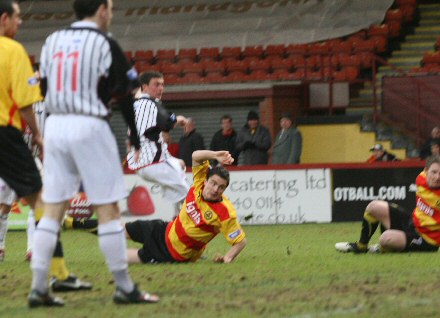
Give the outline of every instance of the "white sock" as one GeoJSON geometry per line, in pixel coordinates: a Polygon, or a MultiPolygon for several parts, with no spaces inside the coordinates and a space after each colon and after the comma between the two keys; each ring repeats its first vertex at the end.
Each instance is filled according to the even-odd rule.
{"type": "Polygon", "coordinates": [[[128,269],[126,249],[126,240],[123,227],[120,220],[114,220],[107,223],[98,225],[99,245],[106,259],[108,267],[112,274],[116,285],[126,292],[130,292],[134,289],[134,284],[128,273],[128,269]]]}
{"type": "Polygon", "coordinates": [[[6,240],[6,236],[8,225],[8,217],[9,213],[5,214],[0,214],[0,248],[4,249],[5,248],[6,240]]]}
{"type": "Polygon", "coordinates": [[[29,212],[27,222],[27,252],[31,251],[32,249],[32,245],[35,228],[35,221],[34,212],[32,208],[29,212]]]}
{"type": "Polygon", "coordinates": [[[60,227],[59,222],[53,219],[43,217],[40,221],[35,231],[32,249],[33,253],[31,263],[31,268],[33,272],[32,289],[35,289],[42,293],[46,293],[48,288],[47,285],[47,280],[50,263],[56,244],[60,227]]]}

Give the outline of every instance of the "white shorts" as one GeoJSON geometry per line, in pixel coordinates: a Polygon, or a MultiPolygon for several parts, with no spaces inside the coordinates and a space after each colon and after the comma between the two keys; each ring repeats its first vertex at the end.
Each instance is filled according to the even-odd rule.
{"type": "Polygon", "coordinates": [[[107,204],[116,202],[127,196],[127,189],[124,183],[122,168],[115,138],[110,129],[109,123],[102,119],[89,116],[68,114],[64,115],[54,114],[47,117],[44,135],[43,201],[47,203],[60,203],[73,197],[77,192],[81,181],[89,201],[93,204],[107,204]]]}
{"type": "Polygon", "coordinates": [[[0,178],[0,204],[4,204],[7,205],[12,206],[14,201],[16,197],[16,195],[15,193],[4,180],[0,178]]]}
{"type": "Polygon", "coordinates": [[[181,167],[178,159],[171,157],[166,160],[166,161],[153,164],[137,170],[137,174],[146,180],[160,184],[163,188],[163,196],[173,203],[181,202],[186,196],[189,189],[189,186],[185,178],[185,171],[181,167]]]}

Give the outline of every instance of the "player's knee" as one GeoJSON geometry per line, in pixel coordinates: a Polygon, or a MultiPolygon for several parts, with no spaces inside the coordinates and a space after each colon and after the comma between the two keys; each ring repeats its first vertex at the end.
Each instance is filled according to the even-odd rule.
{"type": "Polygon", "coordinates": [[[384,249],[392,251],[400,251],[404,249],[406,244],[406,239],[404,233],[399,233],[399,231],[389,230],[387,230],[382,233],[379,240],[379,243],[384,249]]]}

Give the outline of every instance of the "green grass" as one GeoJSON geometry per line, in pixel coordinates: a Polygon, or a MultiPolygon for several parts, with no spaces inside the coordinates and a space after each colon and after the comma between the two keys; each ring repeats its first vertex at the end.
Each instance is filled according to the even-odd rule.
{"type": "Polygon", "coordinates": [[[29,290],[31,275],[28,263],[23,261],[26,241],[24,232],[8,232],[6,260],[0,264],[0,317],[199,317],[415,317],[440,317],[440,259],[438,253],[367,255],[338,254],[334,249],[334,242],[357,239],[361,223],[341,223],[337,224],[314,224],[275,226],[245,226],[249,244],[233,264],[214,264],[210,259],[216,252],[224,253],[229,247],[220,236],[210,244],[206,254],[209,258],[193,264],[136,265],[129,268],[134,279],[142,288],[160,294],[161,302],[155,305],[115,306],[111,300],[114,287],[98,247],[96,237],[80,231],[62,233],[68,267],[77,275],[94,283],[94,290],[60,295],[66,300],[66,308],[41,308],[30,310],[26,307],[26,296],[29,290]]]}

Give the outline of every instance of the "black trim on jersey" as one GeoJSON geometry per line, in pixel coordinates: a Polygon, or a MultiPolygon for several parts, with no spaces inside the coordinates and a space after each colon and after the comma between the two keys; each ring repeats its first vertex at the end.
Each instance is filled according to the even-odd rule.
{"type": "MultiPolygon", "coordinates": [[[[177,122],[175,114],[166,110],[161,101],[157,101],[151,98],[147,97],[140,97],[139,100],[149,100],[155,104],[158,111],[157,113],[156,126],[159,132],[164,131],[168,132],[169,131],[174,128],[174,124],[177,122]]],[[[151,140],[155,140],[157,139],[152,139],[148,137],[144,135],[151,140]]]]}
{"type": "Polygon", "coordinates": [[[47,91],[47,78],[43,78],[41,79],[40,80],[40,87],[41,93],[43,97],[43,99],[46,95],[47,91]]]}

